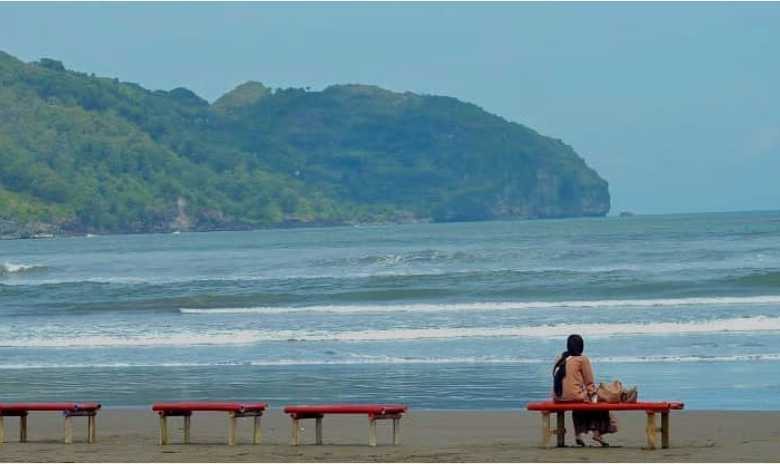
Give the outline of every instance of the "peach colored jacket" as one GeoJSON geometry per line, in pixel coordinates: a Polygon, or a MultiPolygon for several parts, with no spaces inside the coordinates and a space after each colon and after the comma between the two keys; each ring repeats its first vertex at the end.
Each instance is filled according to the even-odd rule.
{"type": "Polygon", "coordinates": [[[592,366],[588,358],[584,355],[568,357],[566,361],[566,374],[563,379],[562,386],[562,394],[559,398],[554,395],[554,399],[558,401],[589,402],[589,398],[596,390],[592,366]]]}

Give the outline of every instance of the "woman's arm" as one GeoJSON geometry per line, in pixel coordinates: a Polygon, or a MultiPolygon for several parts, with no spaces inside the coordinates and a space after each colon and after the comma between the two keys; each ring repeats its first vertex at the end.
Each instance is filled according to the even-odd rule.
{"type": "Polygon", "coordinates": [[[583,364],[582,369],[583,381],[586,387],[588,395],[592,395],[596,393],[597,388],[595,384],[593,369],[589,359],[585,356],[583,356],[583,364]]]}

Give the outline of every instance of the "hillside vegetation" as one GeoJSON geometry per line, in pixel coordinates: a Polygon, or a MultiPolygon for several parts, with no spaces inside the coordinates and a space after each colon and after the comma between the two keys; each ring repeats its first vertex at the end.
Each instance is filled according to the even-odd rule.
{"type": "Polygon", "coordinates": [[[46,59],[28,64],[0,51],[0,236],[41,233],[132,232],[250,228],[304,224],[335,224],[373,222],[486,220],[496,218],[538,218],[605,215],[609,208],[608,185],[566,144],[451,97],[397,93],[366,85],[335,85],[322,90],[270,89],[257,82],[246,82],[211,104],[187,89],[152,92],[138,85],[67,70],[58,60],[46,59]]]}

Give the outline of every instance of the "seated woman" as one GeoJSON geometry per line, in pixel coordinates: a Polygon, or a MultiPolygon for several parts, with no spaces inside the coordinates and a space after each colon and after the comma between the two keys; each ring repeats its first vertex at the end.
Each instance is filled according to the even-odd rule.
{"type": "MultiPolygon", "coordinates": [[[[570,335],[567,340],[567,348],[556,362],[553,370],[554,386],[554,400],[564,402],[591,402],[595,399],[596,389],[592,367],[588,358],[582,354],[584,349],[584,342],[582,337],[578,335],[570,335]]],[[[617,432],[617,428],[609,412],[605,411],[573,411],[572,414],[576,437],[576,443],[580,446],[585,446],[585,434],[591,431],[593,440],[600,446],[609,446],[603,439],[604,434],[617,432]]]]}

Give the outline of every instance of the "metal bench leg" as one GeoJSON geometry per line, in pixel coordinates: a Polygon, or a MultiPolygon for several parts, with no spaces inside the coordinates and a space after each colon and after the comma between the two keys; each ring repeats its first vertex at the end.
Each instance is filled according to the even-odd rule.
{"type": "Polygon", "coordinates": [[[163,412],[160,416],[160,445],[162,446],[168,444],[167,416],[163,412]]]}
{"type": "Polygon", "coordinates": [[[375,447],[377,442],[376,439],[376,421],[374,417],[370,417],[369,420],[369,446],[371,447],[375,447]]]}
{"type": "Polygon", "coordinates": [[[655,416],[655,412],[647,412],[646,434],[647,436],[647,448],[652,450],[657,448],[657,433],[655,416]]]}
{"type": "Polygon", "coordinates": [[[662,439],[662,449],[668,449],[670,445],[670,434],[669,413],[664,411],[661,415],[662,439]]]}
{"type": "Polygon", "coordinates": [[[261,415],[254,415],[253,436],[253,440],[252,445],[256,445],[260,443],[262,439],[261,422],[261,415]]]}
{"type": "Polygon", "coordinates": [[[394,419],[393,417],[393,445],[397,446],[398,444],[399,446],[400,438],[400,419],[399,417],[395,417],[394,419]]]}
{"type": "Polygon", "coordinates": [[[72,444],[72,417],[66,414],[64,418],[64,444],[72,444]]]}
{"type": "Polygon", "coordinates": [[[0,415],[0,445],[1,445],[6,442],[5,441],[5,431],[4,416],[0,415]]]}
{"type": "Polygon", "coordinates": [[[315,433],[316,441],[315,441],[317,445],[323,445],[322,424],[323,419],[321,416],[315,418],[315,433]]]}
{"type": "Polygon", "coordinates": [[[565,447],[565,412],[561,411],[557,411],[556,423],[557,447],[565,447]]]}

